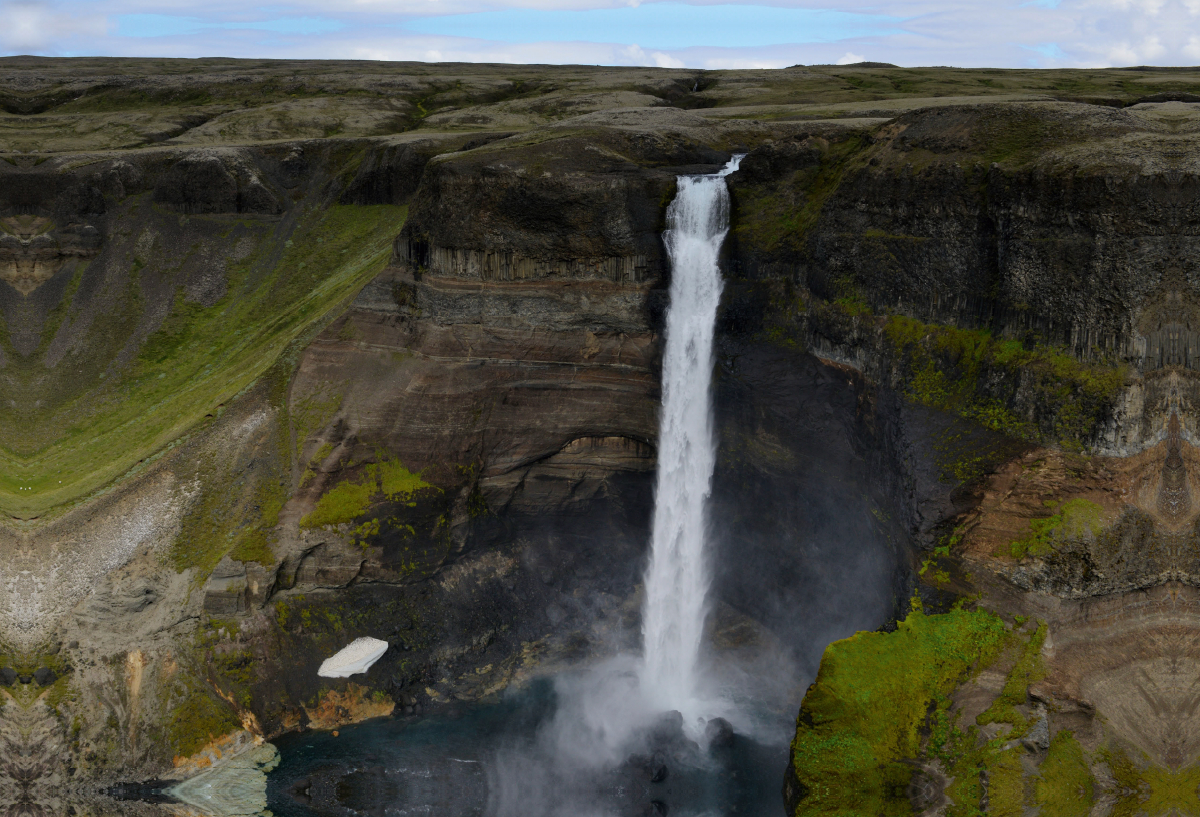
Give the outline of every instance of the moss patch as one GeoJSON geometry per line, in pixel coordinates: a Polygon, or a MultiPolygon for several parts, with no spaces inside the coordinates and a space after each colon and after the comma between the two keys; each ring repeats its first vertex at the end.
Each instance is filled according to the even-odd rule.
{"type": "MultiPolygon", "coordinates": [[[[1095,782],[1081,748],[1071,732],[1063,730],[1057,733],[1052,740],[1046,758],[1040,767],[1040,776],[1036,784],[1036,801],[1044,817],[1085,817],[1091,810],[1095,792],[1095,782]]],[[[1192,798],[1196,799],[1195,790],[1200,778],[1192,782],[1192,798]]]]}
{"type": "Polygon", "coordinates": [[[178,702],[170,711],[166,723],[166,739],[172,752],[178,757],[186,757],[196,753],[208,743],[241,727],[233,712],[225,702],[218,700],[212,692],[197,684],[191,686],[179,684],[174,691],[178,702]]]}
{"type": "Polygon", "coordinates": [[[977,718],[977,724],[1006,723],[1014,726],[1008,737],[1019,737],[1027,731],[1029,723],[1014,707],[1027,703],[1027,687],[1045,677],[1045,669],[1040,654],[1048,631],[1046,624],[1041,623],[1025,644],[1017,661],[1006,677],[1005,685],[1000,694],[990,707],[977,718]]]}
{"type": "Polygon", "coordinates": [[[196,462],[195,477],[200,493],[184,516],[180,535],[173,539],[169,556],[172,564],[179,573],[192,567],[196,569],[195,582],[202,583],[225,554],[241,562],[256,562],[268,567],[275,563],[271,545],[275,538],[279,515],[289,496],[283,475],[287,466],[278,453],[281,441],[278,430],[272,422],[262,443],[234,457],[225,457],[222,452],[206,452],[196,462]]]}
{"type": "MultiPolygon", "coordinates": [[[[360,469],[356,475],[337,484],[320,498],[311,512],[300,520],[301,528],[331,527],[353,522],[365,516],[375,503],[391,502],[410,507],[416,506],[413,497],[418,491],[429,489],[440,493],[440,489],[423,480],[420,475],[411,472],[399,461],[385,457],[381,462],[368,465],[360,469]]],[[[381,520],[376,519],[361,523],[352,534],[359,539],[379,533],[381,520]]],[[[390,524],[399,524],[399,520],[391,519],[390,524]]]]}
{"type": "Polygon", "coordinates": [[[1055,514],[1047,518],[1030,520],[1030,534],[1010,544],[1011,556],[1018,559],[1028,556],[1044,556],[1051,552],[1058,543],[1068,540],[1098,535],[1106,525],[1103,508],[1094,502],[1078,498],[1064,502],[1055,514]]]}
{"type": "Polygon", "coordinates": [[[823,208],[850,168],[857,166],[871,140],[865,133],[856,133],[837,141],[815,138],[811,140],[812,148],[820,157],[813,166],[798,170],[768,187],[739,189],[737,196],[738,212],[733,225],[734,236],[756,252],[767,256],[795,253],[803,249],[809,232],[816,223],[823,208]]]}
{"type": "Polygon", "coordinates": [[[1010,746],[1011,742],[1028,730],[1029,720],[1016,708],[1027,703],[1028,685],[1041,677],[1040,651],[1046,632],[1043,626],[1028,637],[1019,632],[1010,635],[1003,654],[1010,656],[1014,650],[1019,654],[999,698],[971,724],[960,724],[947,699],[940,699],[930,721],[930,736],[926,747],[927,755],[940,761],[954,781],[947,792],[953,802],[947,811],[948,817],[972,817],[985,808],[988,813],[1021,815],[1033,801],[1032,783],[1026,772],[1025,751],[1022,745],[1010,746]],[[980,732],[980,724],[1000,724],[993,738],[985,741],[980,732]]]}
{"type": "Polygon", "coordinates": [[[977,817],[982,813],[1019,817],[1036,804],[1047,817],[1079,817],[1079,802],[1091,802],[1095,785],[1081,750],[1069,733],[1059,733],[1037,774],[1024,747],[1012,743],[1029,729],[1028,688],[1045,675],[1039,654],[1048,630],[1043,623],[1033,632],[1009,631],[993,613],[957,610],[941,615],[910,614],[893,634],[862,633],[828,648],[816,683],[804,700],[793,745],[793,770],[802,795],[794,814],[908,814],[912,808],[906,787],[917,762],[938,762],[949,778],[947,817],[977,817]],[[1002,659],[1009,660],[1016,657],[998,700],[972,724],[960,724],[951,692],[975,673],[1002,659]],[[980,726],[994,723],[1003,726],[985,741],[980,726]]]}
{"type": "Polygon", "coordinates": [[[988,813],[997,817],[1021,817],[1025,810],[1025,788],[1021,761],[1022,749],[1014,748],[996,754],[990,760],[987,766],[988,774],[988,813]]]}
{"type": "Polygon", "coordinates": [[[1060,349],[1047,346],[1027,347],[1019,341],[998,339],[986,330],[968,330],[929,324],[903,316],[889,316],[884,325],[884,334],[906,378],[906,395],[916,402],[956,413],[1002,434],[1031,441],[1055,441],[1072,450],[1079,450],[1092,438],[1124,387],[1126,366],[1085,364],[1060,349]],[[1039,408],[1038,416],[1020,415],[1014,409],[1018,392],[1026,394],[1025,401],[1039,408]]]}
{"type": "Polygon", "coordinates": [[[988,612],[958,610],[938,615],[926,615],[916,609],[891,633],[861,633],[831,645],[825,652],[816,683],[805,698],[792,751],[796,778],[807,793],[796,810],[797,815],[854,812],[880,814],[903,814],[911,809],[904,791],[912,774],[912,767],[901,762],[921,755],[921,732],[932,706],[966,678],[971,669],[991,662],[1009,637],[1000,619],[988,612]]]}
{"type": "MultiPolygon", "coordinates": [[[[301,461],[305,444],[313,434],[325,427],[340,408],[344,397],[342,390],[345,384],[326,384],[319,390],[297,401],[290,411],[296,443],[296,458],[301,461]]],[[[312,456],[315,461],[320,462],[333,448],[327,442],[312,456]]]]}

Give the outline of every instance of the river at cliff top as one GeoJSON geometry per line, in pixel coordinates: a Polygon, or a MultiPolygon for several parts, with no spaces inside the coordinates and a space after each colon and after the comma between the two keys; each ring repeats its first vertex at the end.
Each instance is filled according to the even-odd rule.
{"type": "Polygon", "coordinates": [[[745,815],[779,817],[784,813],[780,791],[787,760],[787,744],[791,724],[775,715],[761,715],[758,733],[776,733],[779,739],[762,742],[735,733],[716,740],[705,752],[669,736],[670,724],[648,724],[647,736],[627,760],[612,767],[583,768],[565,756],[546,757],[546,734],[555,729],[555,714],[561,703],[563,680],[540,680],[493,703],[465,705],[422,719],[388,719],[342,728],[338,735],[311,732],[287,736],[277,741],[282,761],[269,778],[269,809],[276,817],[420,815],[524,817],[652,817],[656,815],[745,815]]]}

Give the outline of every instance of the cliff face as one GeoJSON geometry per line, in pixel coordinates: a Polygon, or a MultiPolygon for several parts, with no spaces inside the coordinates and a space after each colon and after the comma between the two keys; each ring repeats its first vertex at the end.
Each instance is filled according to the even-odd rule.
{"type": "Polygon", "coordinates": [[[884,126],[834,139],[818,131],[752,152],[732,184],[738,209],[737,243],[731,257],[741,279],[728,321],[749,335],[816,351],[866,372],[882,391],[1001,433],[1009,442],[966,438],[949,426],[928,437],[930,420],[905,410],[882,448],[899,467],[899,497],[907,494],[909,529],[926,542],[914,610],[895,634],[862,634],[830,648],[816,686],[804,700],[786,790],[790,809],[798,814],[840,809],[887,810],[889,801],[926,808],[1089,807],[1106,800],[1121,808],[1132,788],[1166,797],[1167,777],[1195,768],[1194,727],[1177,697],[1179,667],[1191,665],[1189,599],[1196,585],[1193,488],[1196,378],[1193,361],[1196,291],[1190,248],[1195,241],[1195,169],[1188,158],[1197,123],[1190,105],[1166,103],[1113,110],[1051,104],[955,108],[907,114],[884,126]],[[919,473],[922,461],[957,488],[949,503],[931,507],[919,473]],[[904,693],[868,678],[893,659],[905,665],[904,693]],[[934,614],[947,593],[979,596],[977,611],[934,614]],[[821,747],[830,739],[871,748],[868,762],[843,747],[837,757],[821,747]],[[918,656],[933,648],[955,658],[930,665],[918,656]],[[932,734],[908,732],[922,718],[932,734]],[[868,709],[845,708],[855,695],[868,709]]]}
{"type": "Polygon", "coordinates": [[[7,339],[14,473],[5,604],[13,716],[36,720],[48,741],[21,748],[41,765],[32,779],[58,781],[37,798],[61,798],[75,780],[170,777],[172,765],[238,727],[267,737],[309,723],[321,729],[395,709],[401,714],[493,693],[516,680],[637,637],[638,585],[648,533],[656,437],[658,339],[667,276],[660,235],[677,171],[722,163],[730,141],[752,142],[788,131],[755,124],[720,125],[677,111],[638,110],[623,116],[586,118],[529,135],[426,135],[220,149],[166,148],[77,166],[73,157],[9,165],[7,339]],[[394,644],[366,687],[342,684],[330,693],[314,672],[327,653],[368,631],[394,644]]]}
{"type": "MultiPolygon", "coordinates": [[[[1121,110],[1048,104],[954,108],[904,115],[881,129],[832,143],[816,134],[747,157],[747,175],[735,182],[744,222],[738,233],[740,270],[746,278],[793,281],[816,298],[874,314],[892,313],[961,329],[985,329],[998,339],[1057,347],[1080,360],[1105,366],[1127,364],[1130,378],[1078,409],[1092,421],[1079,427],[1076,442],[1094,450],[1126,456],[1160,440],[1173,410],[1192,434],[1193,413],[1172,400],[1193,403],[1195,297],[1190,246],[1195,240],[1195,173],[1180,146],[1191,138],[1187,107],[1149,106],[1121,110]]],[[[1071,432],[1045,413],[1056,406],[1052,395],[995,364],[971,388],[982,400],[997,401],[1037,428],[1035,435],[1063,438],[1071,432]]],[[[846,328],[809,315],[811,342],[850,357],[860,342],[843,338],[846,328]]],[[[892,325],[892,346],[904,343],[901,330],[892,325]]]]}
{"type": "MultiPolygon", "coordinates": [[[[719,646],[772,643],[812,676],[826,642],[905,614],[914,588],[926,610],[896,631],[836,644],[803,708],[787,790],[792,810],[907,805],[896,793],[982,805],[979,783],[1065,764],[1065,730],[1088,752],[1087,786],[1172,774],[1196,754],[1178,675],[1188,658],[1188,595],[1196,585],[1195,416],[1194,111],[1170,100],[1121,108],[1048,99],[969,104],[860,98],[860,86],[819,70],[721,74],[573,69],[516,83],[481,70],[452,85],[427,69],[281,80],[216,64],[202,105],[152,109],[113,145],[68,129],[125,94],[126,80],[41,76],[3,97],[10,150],[54,116],[60,139],[0,162],[1,474],[0,675],[7,689],[0,736],[23,761],[3,767],[14,802],[54,805],[86,782],[183,776],[242,729],[262,737],[479,699],[533,675],[637,643],[640,580],[653,500],[661,324],[669,274],[660,237],[678,173],[712,170],[740,151],[714,389],[721,443],[712,504],[719,646]],[[894,665],[882,646],[860,670],[905,685],[895,708],[863,722],[835,718],[863,644],[907,644],[894,665]],[[319,662],[360,634],[386,638],[393,647],[366,677],[322,682],[319,662]],[[813,737],[864,741],[883,766],[840,768],[813,737]],[[986,741],[912,727],[930,704],[986,741]],[[939,643],[979,652],[937,676],[939,643]],[[894,734],[916,736],[895,758],[875,751],[894,734]],[[810,795],[832,780],[852,799],[830,803],[810,795]],[[264,95],[248,107],[229,89],[246,84],[264,95]],[[974,611],[945,612],[956,598],[976,599],[974,611]],[[1134,748],[1153,759],[1123,767],[1134,748]]],[[[166,75],[141,82],[167,100],[193,81],[166,75]]],[[[876,69],[853,69],[855,82],[876,82],[876,69]]]]}

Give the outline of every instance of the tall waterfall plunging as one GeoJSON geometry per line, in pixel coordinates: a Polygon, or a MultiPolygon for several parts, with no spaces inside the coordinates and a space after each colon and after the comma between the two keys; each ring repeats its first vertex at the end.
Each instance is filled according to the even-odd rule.
{"type": "Polygon", "coordinates": [[[640,672],[640,687],[649,704],[690,714],[697,702],[697,670],[707,610],[707,594],[710,582],[706,549],[706,506],[710,493],[716,451],[710,397],[715,320],[723,285],[717,259],[729,226],[729,198],[725,177],[737,169],[741,156],[735,156],[718,174],[678,177],[678,193],[668,209],[665,241],[671,264],[670,300],[666,321],[656,496],[650,560],[646,575],[643,614],[643,661],[640,672]]]}

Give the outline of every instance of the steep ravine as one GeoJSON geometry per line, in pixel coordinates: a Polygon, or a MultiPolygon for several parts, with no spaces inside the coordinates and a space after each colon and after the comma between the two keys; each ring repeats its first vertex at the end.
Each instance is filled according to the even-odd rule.
{"type": "MultiPolygon", "coordinates": [[[[517,679],[604,653],[636,635],[639,584],[650,508],[657,406],[657,338],[665,281],[659,233],[678,169],[722,161],[725,144],[787,132],[756,125],[721,126],[671,111],[647,112],[620,121],[549,130],[542,139],[478,140],[465,152],[459,137],[298,144],[226,151],[164,150],[75,167],[69,159],[12,170],[25,197],[9,204],[14,227],[64,246],[56,230],[85,218],[98,237],[93,256],[47,268],[48,281],[31,279],[25,242],[14,252],[9,328],[29,335],[8,357],[17,423],[44,423],[47,445],[21,463],[33,488],[8,536],[5,636],[13,718],[35,718],[55,740],[24,749],[41,771],[20,773],[16,797],[60,803],[87,796],[97,782],[183,775],[183,759],[239,727],[267,737],[308,724],[318,729],[385,713],[411,714],[496,692],[517,679]],[[62,423],[29,407],[103,419],[117,387],[144,421],[122,425],[122,454],[140,460],[132,472],[73,506],[56,502],[53,458],[95,449],[104,421],[80,422],[63,440],[62,423]],[[367,678],[332,684],[314,674],[321,658],[361,632],[385,636],[395,646],[367,678]],[[316,267],[313,280],[343,283],[322,293],[325,312],[305,307],[304,271],[316,267]],[[157,410],[186,432],[164,450],[151,422],[157,410]],[[390,218],[408,221],[381,258],[374,243],[390,218]],[[93,190],[85,211],[50,195],[58,188],[93,190]],[[169,378],[187,378],[189,416],[163,402],[180,397],[169,378]],[[336,301],[362,284],[367,269],[373,276],[345,308],[336,301]],[[115,307],[129,310],[119,332],[110,324],[115,307]],[[299,297],[295,322],[274,323],[299,297]],[[69,377],[70,363],[93,379],[69,377]],[[53,171],[54,185],[32,178],[53,171]]],[[[111,474],[77,458],[71,497],[111,474]]]]}
{"type": "Polygon", "coordinates": [[[787,793],[790,810],[905,810],[924,796],[965,809],[1000,801],[977,781],[1032,778],[1066,750],[1063,728],[1089,753],[1092,790],[1117,791],[1124,756],[1146,782],[1192,762],[1196,751],[1175,680],[1186,646],[1195,574],[1192,500],[1194,235],[1191,108],[1170,103],[1121,110],[1061,102],[918,110],[885,123],[722,122],[666,107],[589,114],[531,131],[314,140],[235,148],[155,148],[86,162],[72,157],[2,165],[3,376],[10,387],[0,420],[16,429],[1,498],[12,520],[3,531],[4,740],[22,751],[0,796],[50,809],[91,797],[100,782],[170,778],[209,743],[242,729],[263,737],[383,715],[417,718],[634,642],[651,507],[666,266],[659,236],[677,172],[720,165],[734,149],[750,152],[730,181],[735,210],[717,345],[716,407],[720,442],[714,489],[718,647],[776,643],[802,685],[813,678],[826,642],[909,615],[906,625],[835,646],[804,703],[787,793]],[[990,737],[1046,728],[1046,738],[979,748],[907,719],[930,701],[965,720],[995,708],[990,737]],[[906,689],[895,709],[861,722],[841,704],[846,685],[881,665],[906,689]],[[318,679],[319,661],[356,636],[371,634],[394,645],[366,677],[318,679]],[[940,673],[860,659],[856,644],[883,663],[901,638],[916,656],[962,637],[980,653],[940,673]],[[826,747],[841,739],[868,748],[839,767],[826,747]],[[1090,645],[1112,643],[1103,667],[1086,657],[1090,645]]]}

